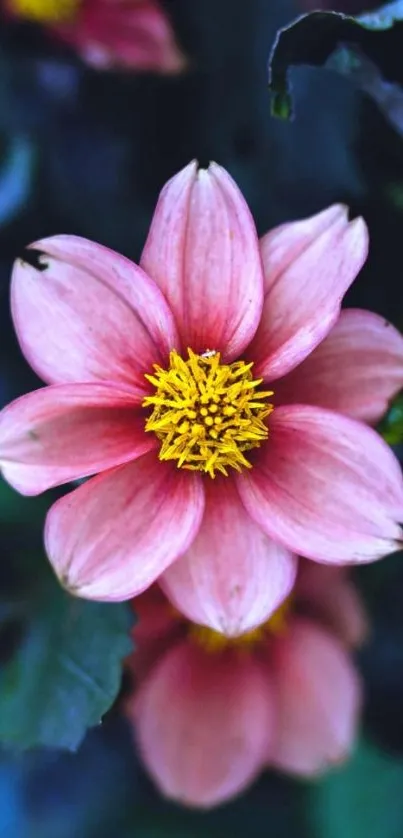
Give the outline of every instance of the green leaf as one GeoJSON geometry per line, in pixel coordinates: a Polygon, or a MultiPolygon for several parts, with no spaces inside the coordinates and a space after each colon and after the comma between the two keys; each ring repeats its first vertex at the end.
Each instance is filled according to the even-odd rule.
{"type": "Polygon", "coordinates": [[[0,671],[0,740],[3,744],[21,749],[42,745],[76,750],[88,727],[98,724],[115,699],[120,687],[122,659],[133,650],[130,637],[131,613],[126,604],[102,604],[73,598],[52,579],[45,585],[41,584],[39,594],[28,601],[24,617],[22,641],[14,656],[0,671]]]}
{"type": "Polygon", "coordinates": [[[383,753],[367,742],[363,742],[350,762],[343,768],[329,775],[314,786],[307,799],[308,815],[312,820],[312,838],[403,838],[403,762],[383,753]]]}
{"type": "Polygon", "coordinates": [[[380,424],[378,430],[385,440],[390,446],[401,444],[403,441],[403,394],[400,394],[393,402],[384,418],[380,424]]]}
{"type": "Polygon", "coordinates": [[[356,19],[360,25],[368,29],[378,31],[390,29],[396,23],[403,20],[403,4],[402,0],[394,0],[396,1],[381,6],[381,8],[365,14],[361,15],[356,19]]]}
{"type": "Polygon", "coordinates": [[[32,144],[24,137],[15,136],[10,141],[0,167],[0,225],[10,223],[17,214],[26,208],[31,190],[34,171],[35,154],[32,144]]]}
{"type": "Polygon", "coordinates": [[[0,522],[1,526],[21,525],[22,520],[25,526],[30,526],[35,525],[37,529],[42,526],[45,515],[49,507],[49,496],[45,495],[34,497],[21,496],[4,481],[0,478],[0,522]]]}
{"type": "MultiPolygon", "coordinates": [[[[265,772],[251,788],[243,792],[240,796],[210,811],[192,810],[164,800],[158,792],[153,792],[145,799],[141,792],[131,807],[126,808],[125,830],[118,834],[125,838],[187,838],[222,838],[226,836],[233,838],[261,838],[291,836],[295,838],[308,838],[304,814],[305,788],[302,784],[270,772],[265,772]]],[[[96,832],[96,838],[109,838],[110,832],[96,832]]]]}
{"type": "MultiPolygon", "coordinates": [[[[391,29],[398,29],[401,35],[403,31],[403,0],[397,0],[374,12],[356,17],[334,12],[314,12],[301,16],[289,25],[278,32],[269,61],[269,86],[272,96],[272,111],[273,115],[288,119],[292,116],[292,98],[288,75],[291,66],[305,64],[322,66],[341,43],[357,46],[390,78],[391,48],[389,44],[391,29]]],[[[353,49],[347,51],[344,46],[341,54],[333,65],[344,73],[356,71],[359,58],[355,57],[353,49]]],[[[401,50],[401,40],[396,38],[391,51],[401,50]]]]}

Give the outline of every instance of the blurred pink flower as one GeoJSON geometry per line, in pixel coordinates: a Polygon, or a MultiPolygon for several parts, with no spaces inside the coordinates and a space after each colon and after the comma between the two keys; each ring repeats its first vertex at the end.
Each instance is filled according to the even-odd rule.
{"type": "Polygon", "coordinates": [[[314,776],[347,758],[354,743],[361,697],[360,681],[350,658],[349,647],[362,641],[366,631],[365,617],[358,595],[343,569],[310,564],[306,578],[304,559],[291,604],[287,603],[264,626],[236,640],[228,640],[212,631],[188,623],[176,615],[157,587],[152,588],[133,602],[139,621],[133,633],[137,649],[128,663],[135,677],[136,687],[126,702],[126,711],[146,767],[163,794],[189,806],[209,807],[220,803],[241,792],[264,767],[273,767],[297,775],[314,776]],[[326,575],[326,588],[334,592],[338,607],[322,608],[322,623],[316,620],[317,589],[323,585],[322,573],[326,575]],[[313,617],[310,611],[309,584],[313,591],[313,617]]]}
{"type": "Polygon", "coordinates": [[[170,22],[157,0],[5,0],[5,7],[8,12],[18,17],[34,20],[47,26],[52,34],[70,44],[88,64],[100,69],[125,68],[140,71],[156,71],[164,73],[176,73],[183,69],[186,62],[176,42],[170,22]]]}
{"type": "Polygon", "coordinates": [[[45,535],[47,553],[62,583],[77,595],[98,600],[123,600],[138,594],[159,578],[172,603],[192,620],[235,637],[266,620],[293,587],[297,554],[328,564],[368,562],[400,548],[403,513],[403,485],[400,466],[389,448],[365,422],[377,422],[403,381],[403,338],[385,319],[362,310],[340,312],[341,299],[365,261],[368,235],[362,218],[349,223],[345,207],[337,205],[301,222],[283,224],[258,241],[249,209],[231,177],[216,164],[199,171],[193,162],[166,184],[160,196],[139,267],[105,247],[74,236],[56,236],[31,245],[40,255],[38,268],[18,259],[12,279],[12,312],[21,347],[32,367],[50,385],[15,401],[0,414],[0,456],[4,477],[20,492],[33,495],[53,486],[102,472],[56,503],[48,514],[45,535]]]}

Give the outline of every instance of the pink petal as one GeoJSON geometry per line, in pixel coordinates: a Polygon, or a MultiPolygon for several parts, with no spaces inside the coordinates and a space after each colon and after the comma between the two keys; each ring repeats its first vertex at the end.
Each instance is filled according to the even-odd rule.
{"type": "Polygon", "coordinates": [[[209,349],[223,352],[226,360],[236,357],[250,341],[258,325],[262,307],[263,281],[261,261],[254,223],[248,208],[237,186],[225,170],[211,163],[208,170],[197,169],[196,163],[191,163],[167,183],[161,193],[141,260],[141,265],[158,284],[168,300],[176,318],[184,346],[201,353],[209,349]]]}
{"type": "Polygon", "coordinates": [[[337,639],[309,621],[299,620],[293,623],[287,635],[275,638],[272,656],[273,676],[276,686],[277,710],[277,740],[269,751],[269,763],[288,772],[308,776],[319,774],[332,764],[341,762],[348,756],[355,740],[361,697],[361,689],[358,675],[347,653],[337,639]]]}
{"type": "Polygon", "coordinates": [[[288,547],[291,551],[319,561],[338,564],[371,561],[401,548],[402,531],[397,522],[403,520],[403,484],[400,466],[389,447],[371,428],[333,412],[314,407],[295,405],[276,408],[270,418],[270,439],[260,451],[254,469],[237,476],[238,490],[249,513],[268,535],[288,547]]]}
{"type": "Polygon", "coordinates": [[[185,624],[184,620],[180,614],[176,614],[171,604],[164,594],[159,584],[155,584],[138,596],[134,598],[132,604],[137,620],[133,628],[133,636],[135,640],[136,648],[133,656],[136,656],[138,648],[156,640],[160,640],[164,636],[170,633],[172,629],[185,624]]]}
{"type": "Polygon", "coordinates": [[[91,384],[55,385],[43,388],[17,399],[0,413],[0,461],[4,478],[15,488],[24,494],[37,494],[53,486],[90,475],[132,460],[156,446],[156,439],[144,432],[144,417],[138,412],[138,399],[131,391],[108,384],[91,384]]]}
{"type": "Polygon", "coordinates": [[[165,591],[175,606],[193,621],[208,626],[229,636],[237,636],[255,627],[266,620],[289,593],[295,581],[297,564],[296,557],[283,547],[274,543],[252,520],[242,504],[233,482],[225,478],[206,482],[206,508],[202,524],[198,534],[186,554],[166,571],[161,581],[165,591]]]}
{"type": "Polygon", "coordinates": [[[248,350],[248,356],[256,362],[256,374],[271,380],[281,377],[298,365],[325,337],[338,318],[342,299],[346,291],[354,280],[366,259],[368,248],[368,233],[362,218],[348,223],[346,207],[336,205],[323,212],[302,221],[282,225],[266,235],[260,242],[265,276],[265,296],[261,322],[251,346],[248,350]]]}
{"type": "Polygon", "coordinates": [[[198,531],[203,513],[204,497],[202,481],[192,473],[177,470],[157,460],[154,451],[131,463],[114,469],[87,482],[70,494],[55,503],[48,514],[45,531],[45,544],[51,562],[63,585],[79,596],[102,601],[118,601],[128,599],[143,591],[180,555],[186,551],[198,531]]]}
{"type": "Polygon", "coordinates": [[[145,677],[155,663],[176,639],[183,634],[186,625],[185,621],[180,614],[175,612],[170,602],[164,595],[158,584],[154,584],[141,594],[133,599],[132,604],[136,619],[132,632],[134,644],[134,651],[124,664],[130,669],[137,683],[145,677]]]}
{"type": "Polygon", "coordinates": [[[56,236],[34,243],[31,247],[42,252],[41,263],[46,266],[44,270],[39,270],[20,260],[15,263],[12,282],[12,309],[15,326],[22,349],[30,364],[43,379],[49,382],[60,383],[79,381],[110,380],[128,384],[143,392],[147,390],[143,373],[151,371],[154,363],[165,359],[171,349],[179,345],[176,331],[172,316],[160,291],[141,269],[124,257],[100,245],[76,236],[56,236]]]}
{"type": "Polygon", "coordinates": [[[52,29],[59,37],[73,45],[87,62],[99,69],[107,69],[115,67],[129,68],[138,71],[150,71],[166,73],[177,73],[185,67],[185,60],[176,44],[170,23],[163,10],[155,0],[137,0],[129,3],[125,0],[87,0],[71,25],[64,23],[52,29]]]}
{"type": "Polygon", "coordinates": [[[362,601],[358,591],[349,575],[348,567],[336,567],[317,563],[302,559],[299,564],[299,570],[296,587],[296,598],[300,609],[324,624],[346,644],[353,647],[361,645],[367,637],[369,632],[368,618],[362,601]]]}
{"type": "Polygon", "coordinates": [[[303,363],[276,384],[275,397],[277,403],[296,403],[311,404],[333,409],[357,419],[373,423],[378,422],[387,409],[389,401],[403,387],[403,337],[388,321],[374,313],[352,309],[343,311],[330,333],[303,363]]]}
{"type": "Polygon", "coordinates": [[[261,767],[273,730],[273,704],[268,682],[257,661],[249,655],[210,655],[186,641],[172,648],[159,662],[142,685],[131,711],[131,715],[142,757],[149,772],[163,794],[188,806],[209,807],[225,801],[242,791],[254,778],[261,767]]]}

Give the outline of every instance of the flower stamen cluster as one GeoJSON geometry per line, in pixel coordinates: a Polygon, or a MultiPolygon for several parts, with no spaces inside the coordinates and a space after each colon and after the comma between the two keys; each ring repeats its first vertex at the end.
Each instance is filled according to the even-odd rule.
{"type": "Polygon", "coordinates": [[[293,596],[288,596],[283,602],[264,623],[236,637],[230,637],[206,626],[199,625],[194,623],[189,625],[189,638],[206,651],[213,654],[222,652],[232,648],[241,648],[245,650],[252,650],[267,639],[268,635],[281,635],[285,633],[288,626],[293,600],[293,596]]]}
{"type": "Polygon", "coordinates": [[[43,23],[57,23],[70,21],[74,18],[80,4],[81,0],[9,0],[9,5],[13,13],[21,17],[43,23]]]}
{"type": "Polygon", "coordinates": [[[199,356],[188,348],[188,360],[184,360],[175,350],[171,351],[169,370],[154,364],[155,374],[144,376],[156,389],[155,394],[144,399],[143,406],[154,408],[146,423],[146,431],[153,431],[162,443],[159,455],[160,460],[177,460],[177,467],[206,472],[213,479],[218,471],[227,477],[229,467],[237,471],[252,467],[243,452],[259,446],[268,436],[268,429],[265,421],[274,406],[266,401],[274,391],[258,391],[263,379],[254,379],[251,372],[253,364],[240,361],[229,364],[222,364],[220,352],[208,351],[199,356]]]}

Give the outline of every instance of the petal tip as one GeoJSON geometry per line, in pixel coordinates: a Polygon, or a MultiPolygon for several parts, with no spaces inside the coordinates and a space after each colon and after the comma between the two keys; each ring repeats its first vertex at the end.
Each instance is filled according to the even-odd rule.
{"type": "Polygon", "coordinates": [[[200,170],[199,163],[197,159],[193,158],[190,162],[177,173],[173,177],[172,179],[179,178],[185,178],[191,180],[195,180],[200,170]]]}
{"type": "Polygon", "coordinates": [[[325,211],[324,209],[323,215],[327,215],[328,219],[338,220],[342,218],[348,220],[349,208],[347,204],[341,203],[337,203],[330,205],[325,211]]]}
{"type": "Polygon", "coordinates": [[[362,251],[362,263],[364,263],[367,257],[369,248],[369,231],[366,223],[363,217],[360,216],[349,222],[349,226],[350,234],[354,240],[356,245],[361,247],[362,251]]]}

